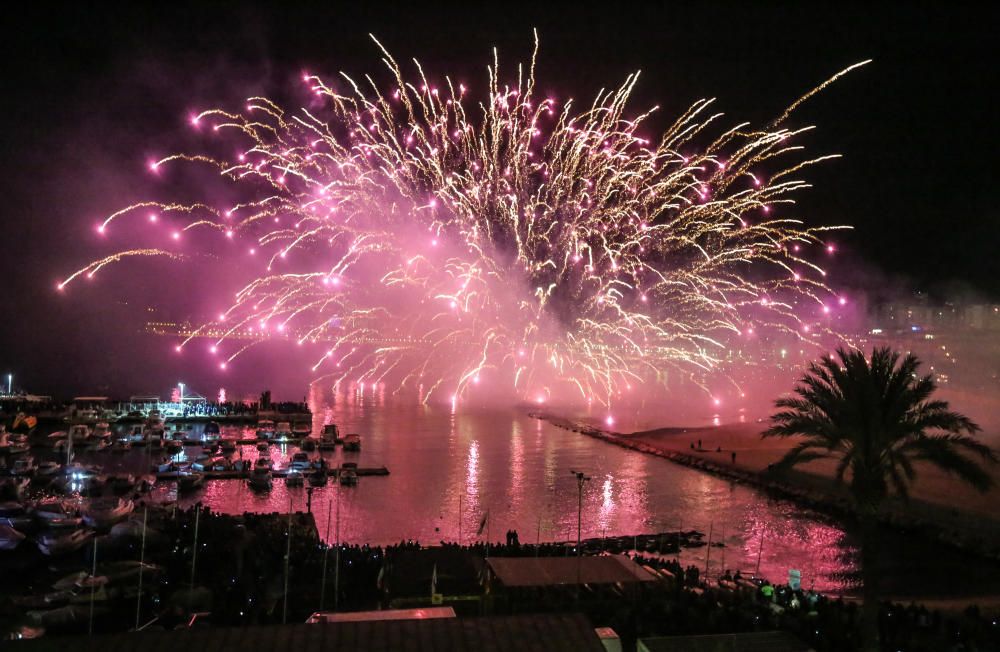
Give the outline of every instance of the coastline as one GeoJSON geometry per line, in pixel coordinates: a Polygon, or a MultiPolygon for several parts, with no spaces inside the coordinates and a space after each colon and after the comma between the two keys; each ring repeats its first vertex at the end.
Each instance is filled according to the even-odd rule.
{"type": "MultiPolygon", "coordinates": [[[[750,435],[759,440],[759,429],[750,424],[722,427],[663,428],[627,434],[609,431],[592,425],[533,410],[529,415],[560,428],[596,438],[611,444],[653,456],[755,488],[774,496],[839,519],[854,521],[857,514],[844,487],[836,484],[830,476],[823,473],[822,465],[809,465],[806,470],[793,470],[779,475],[767,471],[768,459],[777,459],[785,449],[780,446],[764,450],[734,449],[731,442],[750,435]],[[708,440],[709,447],[694,448],[694,441],[708,440]],[[726,441],[727,446],[717,445],[716,441],[726,441]],[[735,451],[736,461],[731,460],[735,451]]],[[[911,497],[908,501],[893,496],[880,511],[877,517],[882,525],[909,533],[917,533],[939,543],[993,562],[1000,562],[1000,523],[988,506],[978,510],[963,509],[953,503],[933,502],[921,497],[911,497]]]]}

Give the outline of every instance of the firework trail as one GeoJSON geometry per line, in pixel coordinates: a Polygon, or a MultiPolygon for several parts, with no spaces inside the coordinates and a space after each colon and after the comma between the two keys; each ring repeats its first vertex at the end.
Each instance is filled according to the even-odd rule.
{"type": "MultiPolygon", "coordinates": [[[[641,131],[653,110],[630,117],[625,106],[639,75],[630,75],[619,89],[600,93],[588,108],[539,96],[534,80],[537,37],[531,65],[509,85],[502,82],[495,52],[486,91],[476,100],[463,84],[431,82],[417,63],[417,81],[408,82],[394,59],[378,42],[395,83],[383,91],[370,76],[359,84],[344,74],[336,85],[304,74],[312,104],[291,114],[263,97],[250,98],[241,112],[209,110],[191,118],[194,127],[232,135],[241,152],[233,157],[174,155],[149,164],[155,174],[174,161],[211,165],[247,199],[221,209],[211,205],[143,202],[114,213],[97,228],[103,232],[120,220],[167,217],[189,230],[204,229],[222,257],[227,239],[247,243],[235,264],[249,279],[227,310],[201,328],[223,333],[211,350],[225,350],[223,368],[247,347],[226,338],[249,329],[324,344],[313,370],[318,377],[418,388],[424,400],[441,391],[454,400],[485,374],[513,386],[519,396],[540,401],[564,384],[586,399],[606,403],[623,388],[642,383],[664,383],[671,373],[699,382],[716,367],[731,341],[776,329],[809,341],[824,330],[821,315],[842,302],[825,284],[825,272],[799,252],[833,246],[824,238],[833,227],[808,228],[793,213],[793,193],[808,186],[797,173],[828,157],[804,158],[792,138],[803,131],[782,126],[791,109],[849,69],[797,100],[779,119],[761,129],[744,124],[712,134],[711,100],[698,100],[654,141],[641,131]]],[[[179,255],[165,250],[132,250],[93,262],[58,285],[134,255],[179,255]]]]}

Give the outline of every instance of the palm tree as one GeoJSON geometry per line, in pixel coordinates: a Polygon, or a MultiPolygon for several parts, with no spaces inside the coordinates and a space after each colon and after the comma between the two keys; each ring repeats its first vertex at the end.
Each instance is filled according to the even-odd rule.
{"type": "Polygon", "coordinates": [[[838,460],[834,476],[838,484],[846,481],[860,521],[864,608],[862,613],[863,643],[866,649],[878,650],[878,591],[876,514],[892,489],[905,500],[917,475],[915,463],[925,463],[938,467],[985,493],[993,484],[993,479],[978,461],[997,463],[993,450],[972,437],[980,428],[966,416],[950,410],[947,402],[930,398],[937,388],[931,375],[918,376],[919,361],[912,353],[902,357],[887,347],[875,349],[868,360],[862,351],[838,349],[835,356],[825,356],[810,365],[791,395],[781,397],[774,403],[780,411],[771,416],[771,426],[763,433],[763,437],[803,437],[774,467],[778,472],[815,459],[831,458],[838,460]]]}

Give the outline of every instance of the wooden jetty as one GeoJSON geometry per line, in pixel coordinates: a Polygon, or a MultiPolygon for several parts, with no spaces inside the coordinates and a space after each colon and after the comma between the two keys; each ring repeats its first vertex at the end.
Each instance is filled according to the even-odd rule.
{"type": "MultiPolygon", "coordinates": [[[[204,476],[206,480],[238,480],[249,479],[250,471],[238,471],[234,470],[224,471],[215,471],[207,470],[199,473],[204,476]]],[[[361,467],[356,470],[358,476],[389,476],[389,471],[385,466],[379,467],[361,467]]],[[[187,472],[172,471],[168,472],[156,473],[157,481],[173,481],[187,472]]],[[[287,476],[289,469],[272,469],[272,477],[283,478],[287,476]]],[[[331,467],[328,471],[331,477],[336,477],[339,469],[331,467]]],[[[302,474],[307,475],[313,470],[304,470],[302,474]]]]}

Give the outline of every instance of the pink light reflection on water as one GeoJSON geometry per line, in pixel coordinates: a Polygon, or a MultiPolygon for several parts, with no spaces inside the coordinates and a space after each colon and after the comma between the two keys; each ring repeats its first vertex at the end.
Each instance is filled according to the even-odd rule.
{"type": "MultiPolygon", "coordinates": [[[[341,488],[333,482],[314,491],[312,506],[321,537],[327,532],[327,511],[340,490],[340,539],[353,543],[383,544],[411,538],[430,544],[459,538],[459,495],[462,503],[461,529],[464,542],[482,541],[488,531],[498,541],[507,529],[517,529],[522,542],[576,540],[577,486],[570,469],[585,471],[592,479],[584,485],[582,523],[584,538],[695,529],[719,538],[725,529],[727,567],[752,573],[762,532],[766,534],[760,569],[765,576],[783,580],[789,568],[802,570],[804,586],[836,591],[845,586],[836,575],[852,568],[843,558],[842,530],[791,504],[775,501],[751,489],[653,457],[616,447],[551,425],[512,410],[477,410],[459,403],[453,414],[449,405],[421,405],[367,385],[362,393],[358,387],[344,387],[336,394],[315,389],[312,400],[316,433],[325,421],[337,422],[343,433],[359,432],[363,441],[361,453],[323,453],[333,467],[352,459],[363,467],[388,466],[388,477],[362,477],[358,487],[341,488]],[[476,533],[487,511],[491,514],[483,535],[476,533]]],[[[294,509],[305,510],[306,489],[287,487],[277,479],[270,494],[255,494],[239,481],[209,482],[202,493],[181,499],[182,506],[200,500],[214,510],[230,513],[287,511],[290,497],[294,509]]],[[[286,465],[295,448],[272,446],[271,457],[279,468],[286,465]]],[[[681,561],[704,567],[705,547],[682,552],[681,561]]],[[[712,548],[711,573],[720,571],[721,550],[712,548]]],[[[241,448],[245,459],[254,460],[260,455],[252,445],[241,448]]],[[[156,490],[164,498],[173,497],[173,484],[156,490]]]]}

